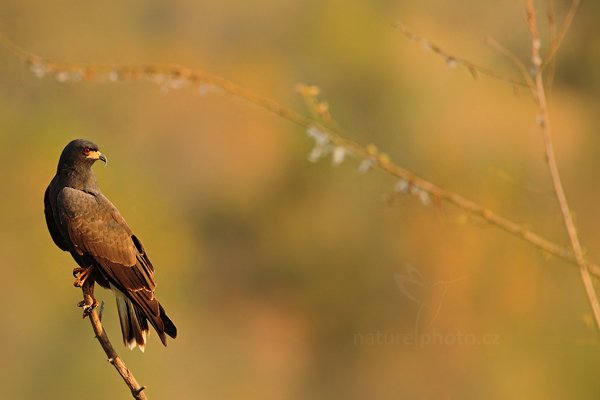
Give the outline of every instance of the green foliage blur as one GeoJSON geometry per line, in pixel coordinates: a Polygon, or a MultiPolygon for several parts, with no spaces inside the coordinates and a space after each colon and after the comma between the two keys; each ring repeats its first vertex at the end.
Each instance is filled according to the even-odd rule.
{"type": "MultiPolygon", "coordinates": [[[[395,180],[375,171],[359,175],[354,159],[334,168],[329,159],[307,162],[312,143],[301,129],[252,105],[219,93],[202,95],[192,87],[164,93],[153,83],[60,83],[51,78],[38,79],[8,51],[0,47],[0,179],[2,183],[0,215],[0,399],[125,399],[130,395],[94,340],[91,328],[75,306],[82,296],[72,285],[73,260],[52,244],[43,217],[43,192],[54,173],[60,151],[69,140],[80,136],[97,142],[110,163],[94,167],[104,193],[115,203],[146,247],[157,270],[158,296],[179,329],[179,337],[164,348],[153,334],[145,354],[122,347],[113,294],[98,289],[98,297],[105,300],[104,323],[115,346],[152,399],[497,399],[598,398],[599,342],[577,269],[448,205],[424,205],[413,195],[392,196],[395,180]]],[[[456,55],[518,78],[512,64],[483,42],[490,35],[528,62],[529,42],[522,2],[430,1],[417,2],[324,0],[168,1],[41,2],[6,0],[0,2],[0,32],[39,56],[66,62],[177,64],[201,68],[237,82],[297,110],[305,111],[293,85],[299,82],[317,85],[348,137],[363,144],[374,143],[399,164],[436,183],[483,204],[558,243],[568,244],[558,207],[552,195],[534,105],[527,92],[484,77],[473,79],[465,69],[448,67],[442,59],[407,40],[391,25],[396,19],[456,55]]],[[[600,262],[598,162],[600,114],[599,2],[584,1],[559,56],[550,103],[556,149],[563,180],[588,258],[600,262]]],[[[539,2],[539,16],[547,48],[546,2],[539,2]]],[[[554,0],[557,16],[564,16],[568,2],[554,0]]]]}

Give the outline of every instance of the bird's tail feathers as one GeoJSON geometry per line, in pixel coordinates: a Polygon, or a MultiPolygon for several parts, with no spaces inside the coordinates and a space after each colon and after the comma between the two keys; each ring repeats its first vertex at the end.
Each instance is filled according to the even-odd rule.
{"type": "Polygon", "coordinates": [[[160,313],[160,317],[164,326],[164,332],[172,338],[175,339],[177,335],[177,329],[173,322],[170,319],[166,314],[164,308],[159,304],[160,313]]]}
{"type": "Polygon", "coordinates": [[[123,292],[111,284],[111,288],[115,294],[117,306],[124,343],[129,349],[133,349],[137,346],[143,353],[145,349],[146,340],[149,330],[147,318],[143,314],[140,309],[131,302],[123,292]]]}

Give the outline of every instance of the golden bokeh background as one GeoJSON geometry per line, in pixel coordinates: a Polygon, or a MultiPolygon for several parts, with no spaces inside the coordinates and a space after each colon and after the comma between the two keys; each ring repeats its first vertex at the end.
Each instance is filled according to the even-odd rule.
{"type": "MultiPolygon", "coordinates": [[[[164,349],[153,334],[145,354],[122,347],[112,293],[98,291],[105,301],[104,322],[113,343],[152,399],[498,399],[599,398],[599,342],[577,269],[449,205],[423,205],[413,195],[398,196],[390,203],[395,179],[375,171],[360,175],[353,159],[333,168],[329,159],[307,162],[312,142],[300,128],[257,107],[221,93],[199,95],[197,88],[186,87],[166,93],[151,83],[60,82],[36,78],[10,51],[0,48],[1,265],[0,296],[0,399],[125,399],[129,395],[75,306],[81,293],[72,287],[72,259],[54,246],[45,227],[42,199],[64,144],[78,136],[96,141],[110,163],[94,167],[104,193],[115,203],[144,244],[157,269],[158,295],[180,332],[164,349]]],[[[305,113],[301,99],[292,89],[298,81],[316,85],[348,137],[362,144],[374,143],[397,163],[448,189],[460,193],[563,245],[567,239],[545,164],[535,105],[524,89],[517,95],[509,85],[483,77],[474,80],[466,69],[448,67],[443,60],[406,39],[392,24],[396,19],[457,55],[518,78],[510,61],[484,43],[490,35],[527,61],[529,41],[522,2],[372,1],[300,1],[134,0],[95,2],[3,0],[0,4],[0,31],[31,52],[53,60],[78,63],[175,64],[203,68],[305,113]]],[[[550,101],[556,151],[567,194],[589,259],[600,261],[598,163],[600,114],[599,3],[584,1],[559,55],[550,101]]],[[[538,4],[546,47],[545,1],[538,4]]],[[[555,0],[556,14],[564,17],[568,2],[555,0]]]]}

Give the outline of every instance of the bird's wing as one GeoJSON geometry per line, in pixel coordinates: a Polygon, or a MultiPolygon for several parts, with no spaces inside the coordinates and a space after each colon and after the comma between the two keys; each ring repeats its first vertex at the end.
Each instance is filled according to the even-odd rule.
{"type": "MultiPolygon", "coordinates": [[[[87,253],[94,258],[110,281],[129,294],[131,298],[143,308],[145,304],[154,300],[153,291],[155,287],[153,268],[139,240],[135,237],[123,218],[115,207],[100,193],[93,194],[67,187],[59,192],[57,204],[61,223],[79,254],[87,253]]],[[[150,315],[158,313],[158,306],[152,305],[149,310],[150,315]]]]}
{"type": "Polygon", "coordinates": [[[64,251],[68,251],[69,247],[61,233],[54,216],[52,205],[50,201],[50,193],[52,182],[46,190],[44,196],[44,212],[47,225],[49,231],[52,238],[55,243],[60,249],[64,251]]]}

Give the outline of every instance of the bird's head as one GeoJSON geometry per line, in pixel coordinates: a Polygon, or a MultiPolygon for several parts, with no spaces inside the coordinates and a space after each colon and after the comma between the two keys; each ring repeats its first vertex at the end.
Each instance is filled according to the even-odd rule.
{"type": "Polygon", "coordinates": [[[94,143],[88,140],[82,139],[76,139],[67,144],[67,145],[62,152],[59,161],[59,169],[64,168],[90,167],[95,161],[100,160],[106,163],[107,161],[106,157],[100,152],[98,146],[94,143]]]}

